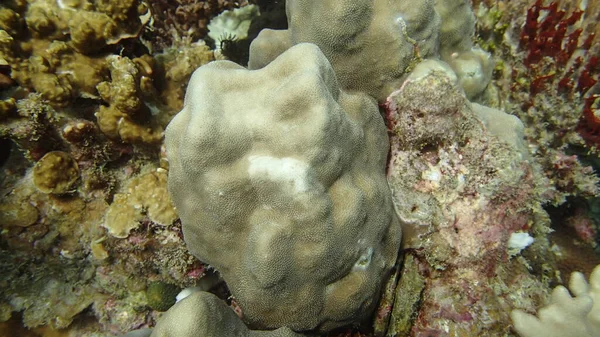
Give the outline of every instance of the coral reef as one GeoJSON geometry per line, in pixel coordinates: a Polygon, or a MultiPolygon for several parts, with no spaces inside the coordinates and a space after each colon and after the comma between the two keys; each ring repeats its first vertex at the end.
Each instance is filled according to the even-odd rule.
{"type": "Polygon", "coordinates": [[[385,174],[388,137],[374,101],[364,94],[349,94],[340,90],[329,62],[314,44],[300,44],[291,48],[267,66],[257,71],[250,71],[229,61],[218,61],[199,68],[190,79],[184,108],[167,127],[166,144],[169,166],[169,188],[183,224],[185,238],[191,253],[219,270],[243,313],[243,318],[250,326],[262,329],[286,326],[298,331],[316,329],[324,331],[368,318],[375,304],[381,280],[395,263],[401,237],[399,224],[393,210],[385,174]]]}
{"type": "Polygon", "coordinates": [[[214,54],[203,42],[172,46],[155,55],[148,54],[139,35],[150,23],[150,13],[144,3],[137,1],[31,1],[13,0],[0,3],[0,135],[2,142],[0,221],[3,276],[0,282],[0,318],[13,324],[19,321],[33,333],[46,335],[57,329],[65,329],[64,336],[102,336],[154,325],[156,315],[145,295],[147,285],[157,281],[183,288],[195,285],[205,274],[204,266],[185,250],[177,217],[167,193],[165,163],[161,158],[162,131],[175,112],[182,108],[185,84],[195,68],[214,59],[214,54]]]}
{"type": "Polygon", "coordinates": [[[226,10],[231,10],[247,4],[247,1],[213,0],[204,1],[194,0],[148,0],[146,2],[151,10],[153,21],[149,27],[143,34],[143,39],[148,42],[151,50],[159,52],[172,46],[177,45],[179,41],[195,42],[205,37],[208,32],[208,25],[211,19],[226,10]]]}
{"type": "Polygon", "coordinates": [[[482,45],[501,59],[496,68],[494,85],[499,90],[491,90],[487,102],[500,107],[521,119],[526,127],[526,135],[531,151],[555,187],[551,194],[554,205],[563,204],[568,196],[590,197],[596,194],[598,179],[577,159],[573,160],[572,154],[577,148],[594,146],[594,121],[590,118],[594,113],[597,87],[593,87],[600,73],[596,59],[598,38],[590,25],[585,23],[595,21],[594,0],[579,5],[566,1],[499,1],[492,3],[481,2],[475,11],[480,19],[478,29],[481,35],[482,45]]]}
{"type": "Polygon", "coordinates": [[[599,264],[598,147],[600,0],[306,1],[284,0],[8,0],[0,2],[0,336],[65,337],[228,335],[251,336],[298,336],[302,333],[334,337],[567,335],[563,322],[573,323],[587,337],[596,321],[598,267],[587,282],[580,273],[572,277],[569,289],[558,287],[575,269],[588,273],[599,264]],[[232,14],[254,10],[248,4],[259,6],[260,14],[249,23],[247,39],[215,31],[232,14]],[[192,79],[184,107],[185,88],[195,68],[224,57],[254,70],[220,61],[201,68],[192,79]],[[194,293],[173,306],[177,290],[194,293]],[[166,147],[163,132],[178,111],[182,111],[168,129],[166,147]],[[178,208],[172,206],[167,179],[178,208]],[[403,244],[398,259],[401,223],[403,244]],[[191,137],[195,125],[201,137],[191,137]],[[184,180],[184,171],[197,178],[184,180]]]}
{"type": "Polygon", "coordinates": [[[105,62],[102,57],[96,57],[97,53],[108,47],[113,46],[125,39],[136,37],[148,20],[148,13],[144,11],[137,1],[107,1],[99,2],[95,5],[88,3],[70,6],[67,2],[59,2],[50,0],[32,1],[25,6],[18,6],[16,0],[12,6],[3,7],[3,13],[16,19],[8,21],[2,31],[0,59],[11,65],[11,78],[23,87],[30,88],[40,93],[55,106],[66,106],[78,97],[97,97],[95,86],[107,76],[105,62]],[[33,39],[25,39],[29,33],[33,39]]]}

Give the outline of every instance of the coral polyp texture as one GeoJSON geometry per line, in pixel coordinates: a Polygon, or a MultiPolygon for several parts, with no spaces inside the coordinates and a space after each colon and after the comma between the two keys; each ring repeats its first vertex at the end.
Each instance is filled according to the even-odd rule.
{"type": "Polygon", "coordinates": [[[474,15],[467,0],[439,1],[428,0],[420,1],[340,1],[332,0],[316,2],[305,0],[288,0],[286,4],[289,30],[263,30],[251,46],[249,68],[260,68],[292,44],[308,42],[317,44],[332,64],[343,88],[365,92],[381,101],[403,82],[405,76],[417,63],[426,58],[436,58],[440,55],[454,67],[459,77],[464,78],[466,91],[472,96],[478,95],[489,83],[492,65],[486,52],[474,49],[470,38],[474,31],[474,15]]]}
{"type": "Polygon", "coordinates": [[[554,289],[549,303],[538,311],[537,317],[520,310],[513,311],[511,315],[513,319],[516,331],[523,337],[560,337],[565,336],[592,337],[600,335],[600,264],[591,273],[588,283],[582,273],[576,272],[571,275],[568,289],[563,286],[559,286],[554,289]]]}
{"type": "Polygon", "coordinates": [[[375,305],[382,280],[396,261],[401,235],[400,226],[392,205],[391,195],[385,176],[388,136],[374,100],[366,95],[341,91],[332,68],[322,52],[313,44],[300,44],[291,48],[263,69],[251,71],[229,61],[216,61],[196,70],[189,84],[184,108],[170,123],[166,132],[166,144],[169,163],[169,188],[182,221],[185,240],[191,252],[201,260],[215,267],[222,275],[242,311],[244,321],[252,327],[261,329],[287,326],[297,331],[317,329],[323,331],[369,318],[375,305]]]}
{"type": "Polygon", "coordinates": [[[253,331],[249,329],[230,307],[227,306],[223,301],[213,294],[206,292],[195,292],[176,304],[165,316],[153,331],[150,337],[220,336],[241,337],[300,337],[304,335],[297,333],[286,327],[284,327],[271,331],[253,331]]]}

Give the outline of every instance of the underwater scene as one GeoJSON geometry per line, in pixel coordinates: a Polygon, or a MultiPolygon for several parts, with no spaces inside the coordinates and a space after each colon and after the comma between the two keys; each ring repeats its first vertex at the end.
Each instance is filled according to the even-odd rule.
{"type": "Polygon", "coordinates": [[[600,337],[600,0],[0,0],[0,337],[600,337]]]}

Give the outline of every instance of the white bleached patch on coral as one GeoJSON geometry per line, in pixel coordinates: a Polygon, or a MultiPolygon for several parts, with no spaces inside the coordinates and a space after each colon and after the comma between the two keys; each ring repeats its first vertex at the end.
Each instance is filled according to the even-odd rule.
{"type": "Polygon", "coordinates": [[[355,264],[352,269],[355,271],[358,270],[363,270],[367,269],[371,262],[373,253],[373,248],[370,247],[361,255],[355,264]]]}
{"type": "Polygon", "coordinates": [[[292,193],[306,193],[309,189],[309,165],[302,161],[289,157],[279,158],[268,156],[249,156],[248,159],[249,164],[248,173],[251,179],[266,179],[281,184],[291,185],[293,189],[292,193]]]}

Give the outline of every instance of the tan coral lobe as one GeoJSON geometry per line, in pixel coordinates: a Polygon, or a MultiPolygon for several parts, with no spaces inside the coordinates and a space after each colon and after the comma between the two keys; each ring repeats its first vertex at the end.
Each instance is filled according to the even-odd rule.
{"type": "Polygon", "coordinates": [[[184,108],[173,120],[166,130],[166,144],[169,163],[169,189],[182,221],[185,240],[192,254],[218,269],[243,311],[245,320],[252,328],[271,329],[286,326],[298,331],[317,329],[325,331],[370,317],[384,277],[395,263],[401,238],[399,222],[394,212],[385,173],[388,144],[386,129],[373,99],[362,93],[350,93],[340,90],[332,67],[319,48],[312,44],[300,44],[291,48],[263,69],[251,71],[229,61],[217,61],[197,69],[189,84],[184,108]]]}
{"type": "Polygon", "coordinates": [[[36,187],[43,193],[62,194],[66,193],[72,190],[74,184],[79,178],[79,169],[77,164],[73,158],[68,153],[60,151],[52,151],[43,156],[36,164],[33,169],[33,180],[36,187]]]}

